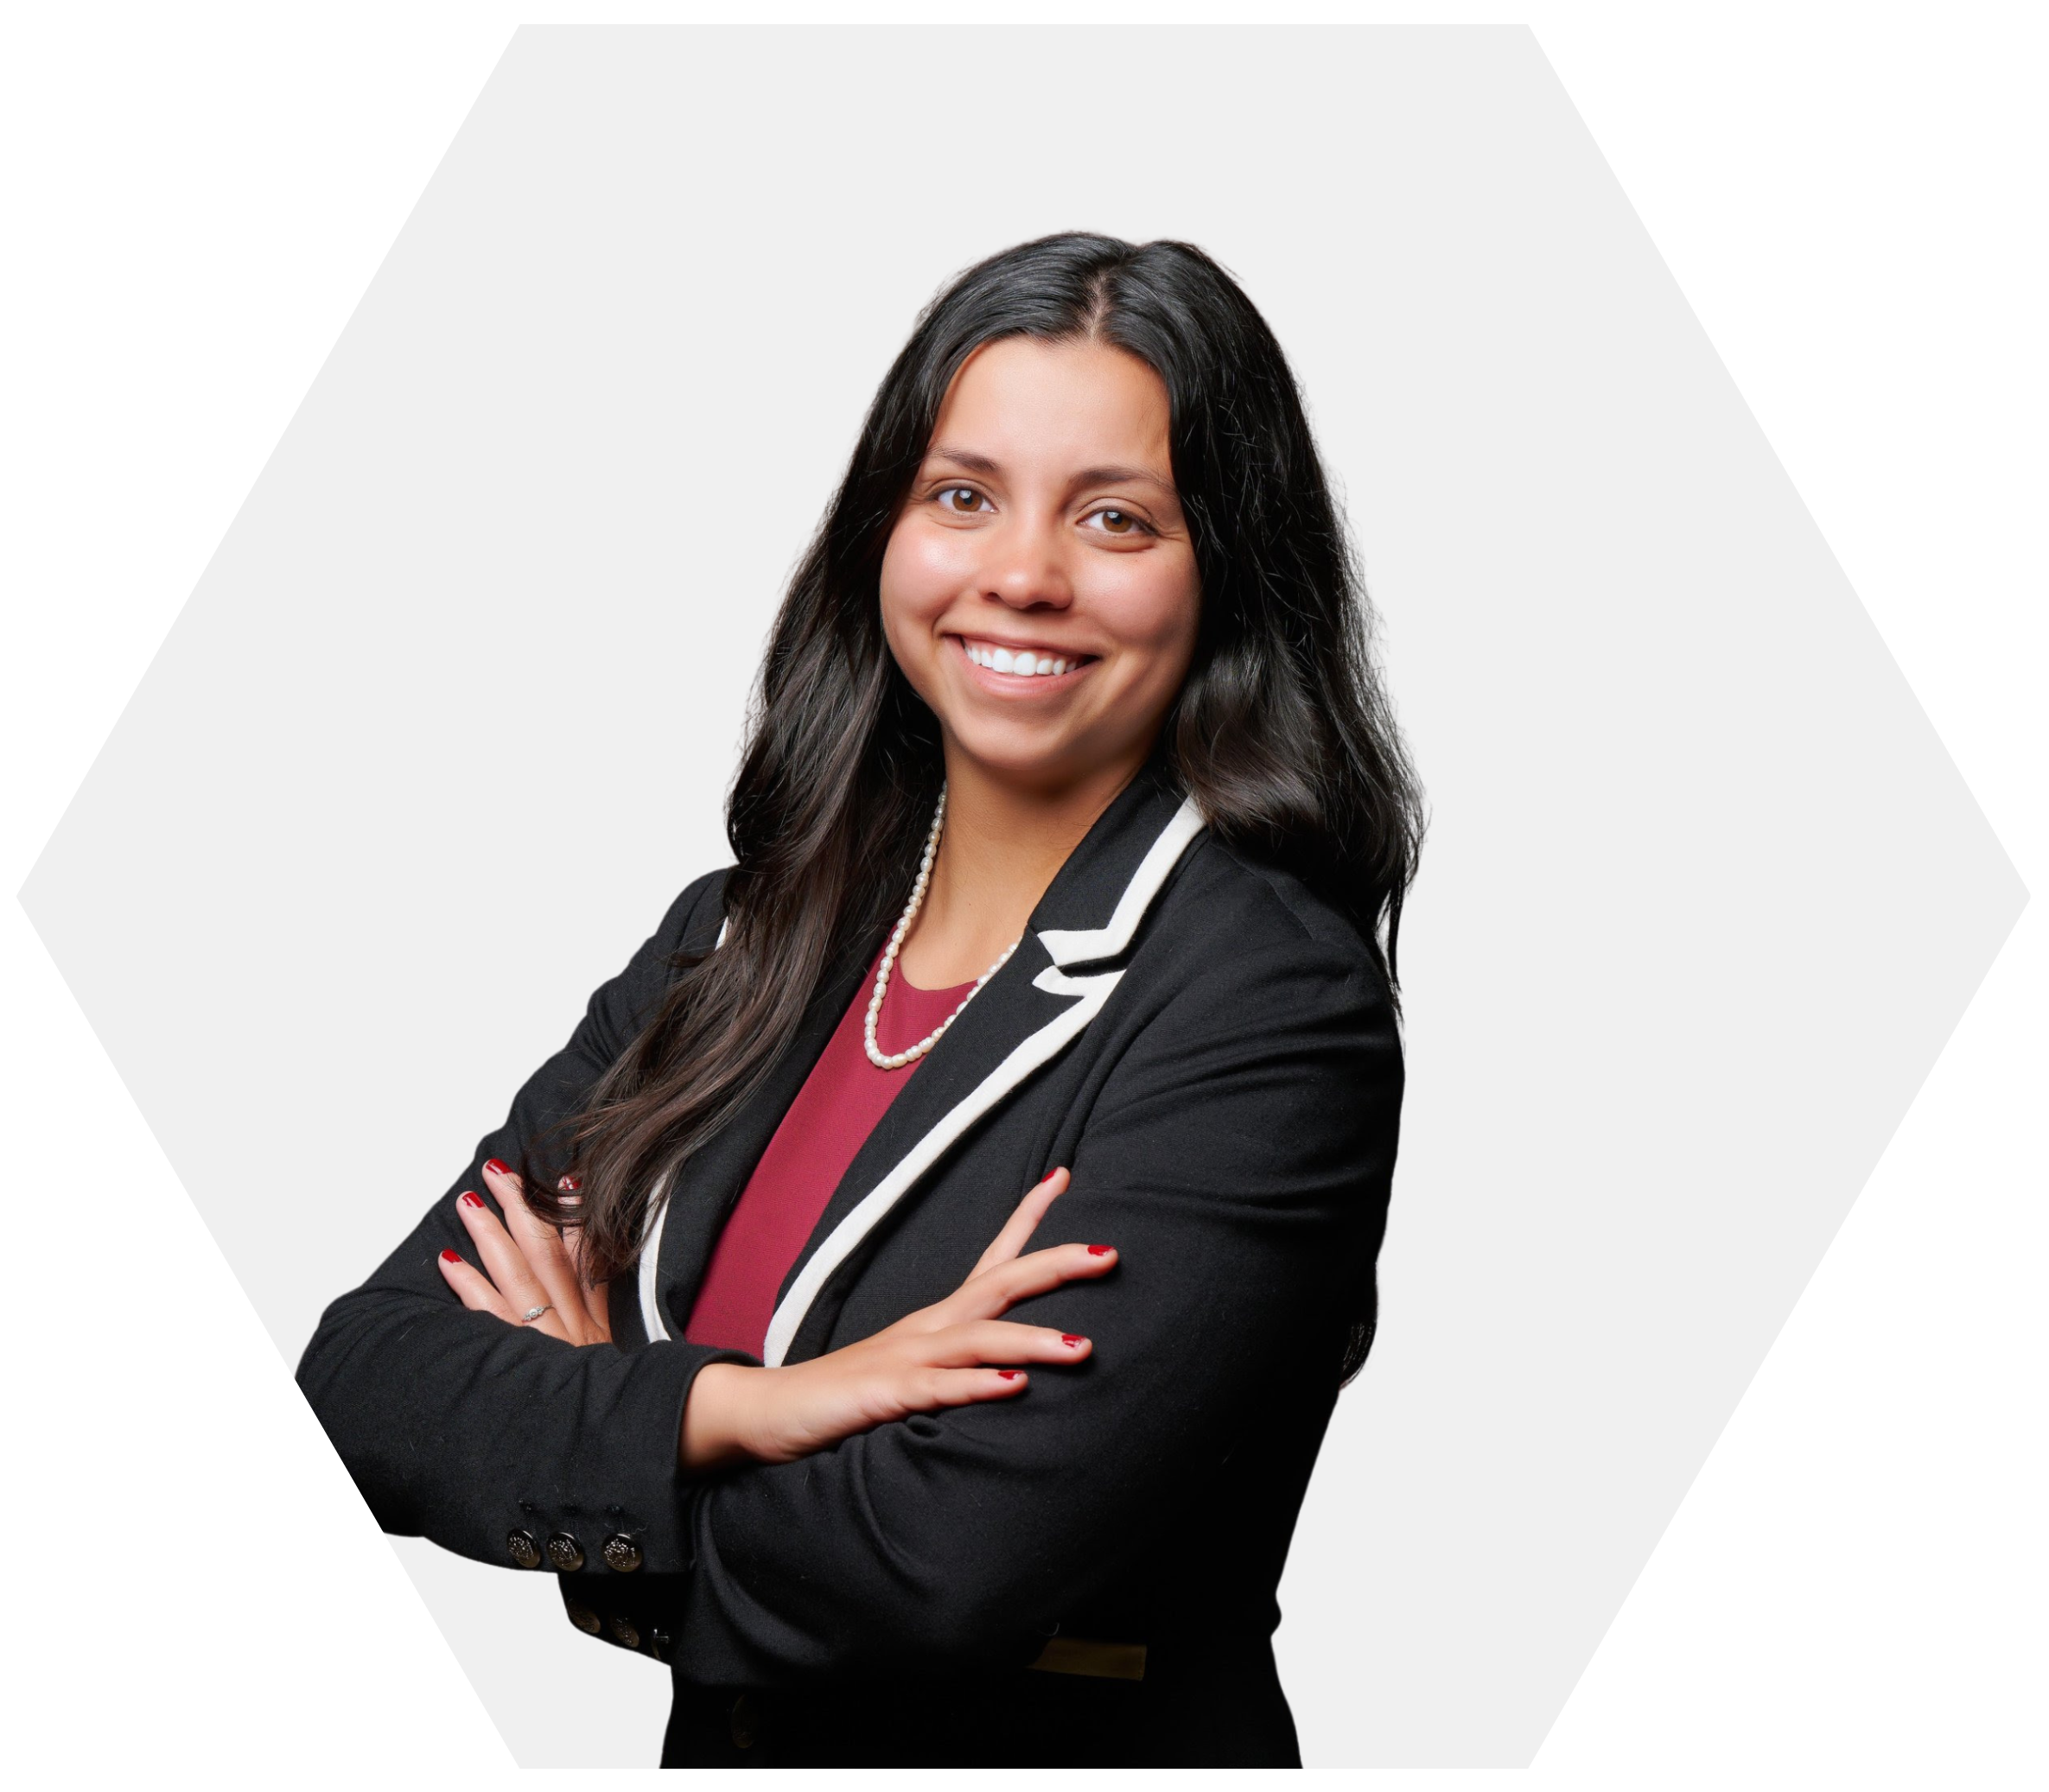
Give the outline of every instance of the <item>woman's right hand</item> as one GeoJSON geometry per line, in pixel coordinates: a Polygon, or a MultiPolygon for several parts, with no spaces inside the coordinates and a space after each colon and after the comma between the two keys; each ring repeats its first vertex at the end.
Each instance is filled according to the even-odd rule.
{"type": "Polygon", "coordinates": [[[1068,1244],[1023,1255],[1022,1247],[1068,1180],[1066,1170],[1056,1169],[1029,1192],[958,1291],[871,1337],[805,1363],[774,1368],[714,1363],[697,1372],[685,1407],[679,1446],[683,1467],[698,1473],[740,1461],[787,1462],[817,1452],[848,1436],[916,1413],[1015,1396],[1028,1385],[1024,1363],[1078,1363],[1091,1353],[1087,1338],[1000,1319],[1014,1304],[1070,1281],[1102,1275],[1117,1264],[1110,1246],[1068,1244]]]}

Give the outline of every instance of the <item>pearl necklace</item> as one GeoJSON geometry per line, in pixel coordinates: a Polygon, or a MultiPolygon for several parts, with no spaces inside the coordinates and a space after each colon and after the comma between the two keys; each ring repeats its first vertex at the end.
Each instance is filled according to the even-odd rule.
{"type": "Polygon", "coordinates": [[[948,793],[943,785],[912,893],[883,953],[864,1021],[864,1045],[869,1061],[879,1070],[901,1069],[929,1052],[978,992],[1006,963],[1021,941],[1014,941],[975,984],[951,1014],[923,1039],[902,1052],[887,1055],[879,1049],[877,1026],[891,973],[901,945],[925,899],[944,822],[948,793]]]}

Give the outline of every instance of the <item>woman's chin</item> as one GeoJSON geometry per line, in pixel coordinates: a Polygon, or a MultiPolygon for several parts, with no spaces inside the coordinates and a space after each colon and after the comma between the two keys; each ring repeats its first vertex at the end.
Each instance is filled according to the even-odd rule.
{"type": "Polygon", "coordinates": [[[1106,755],[1102,741],[1078,731],[1060,728],[990,725],[979,718],[967,718],[965,727],[948,720],[949,761],[963,761],[989,781],[1022,791],[1059,793],[1110,769],[1109,760],[1127,757],[1136,762],[1139,753],[1106,755]]]}

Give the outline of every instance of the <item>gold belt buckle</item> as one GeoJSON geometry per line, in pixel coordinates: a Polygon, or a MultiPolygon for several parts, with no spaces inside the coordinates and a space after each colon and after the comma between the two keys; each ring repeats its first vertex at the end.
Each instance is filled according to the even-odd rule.
{"type": "Polygon", "coordinates": [[[1028,1670],[1136,1681],[1144,1677],[1147,1648],[1143,1643],[1125,1643],[1057,1636],[1049,1639],[1038,1657],[1028,1664],[1028,1670]]]}

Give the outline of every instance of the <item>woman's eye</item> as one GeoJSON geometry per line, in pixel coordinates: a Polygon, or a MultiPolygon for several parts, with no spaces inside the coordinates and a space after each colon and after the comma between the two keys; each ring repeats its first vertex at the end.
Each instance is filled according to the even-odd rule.
{"type": "Polygon", "coordinates": [[[988,502],[983,494],[972,488],[952,487],[943,490],[936,495],[941,508],[957,514],[976,514],[988,502]]]}
{"type": "Polygon", "coordinates": [[[1133,513],[1115,508],[1110,508],[1092,513],[1087,520],[1101,525],[1102,531],[1114,536],[1129,536],[1146,532],[1147,525],[1133,513]]]}

